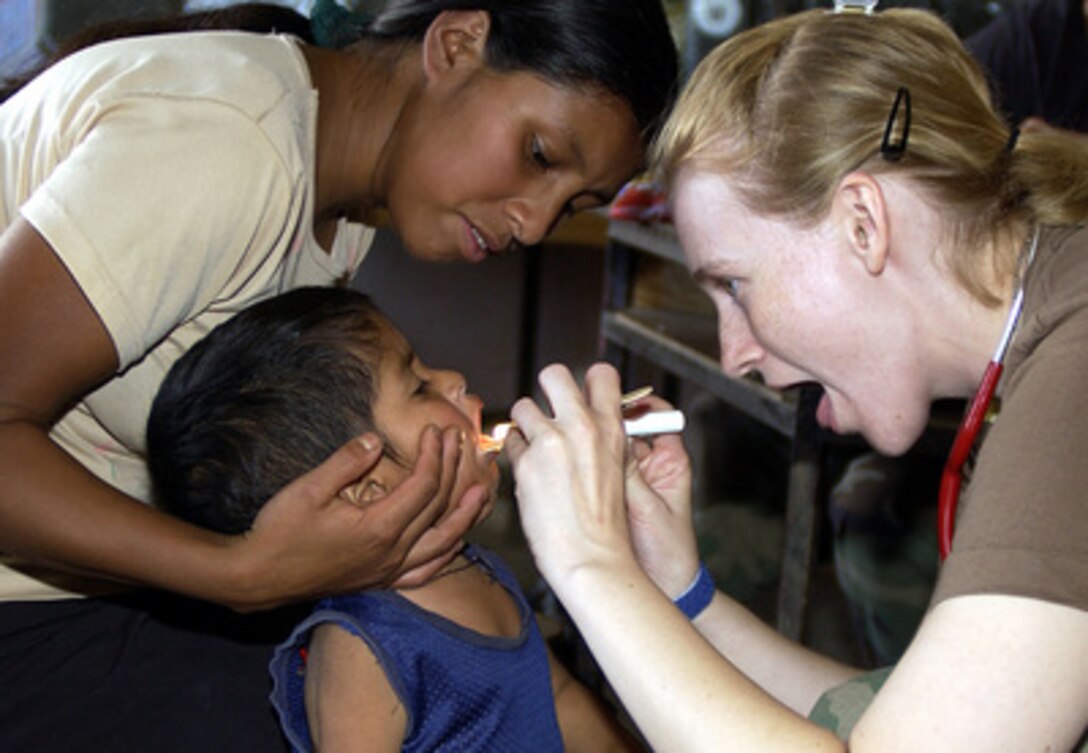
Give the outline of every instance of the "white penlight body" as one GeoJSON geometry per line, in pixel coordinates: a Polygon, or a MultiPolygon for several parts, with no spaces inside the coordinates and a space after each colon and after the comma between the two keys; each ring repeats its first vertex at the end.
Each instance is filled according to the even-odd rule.
{"type": "Polygon", "coordinates": [[[630,437],[646,436],[670,433],[680,433],[685,427],[685,416],[680,410],[669,410],[667,411],[651,412],[637,418],[625,420],[624,425],[625,434],[630,437]]]}

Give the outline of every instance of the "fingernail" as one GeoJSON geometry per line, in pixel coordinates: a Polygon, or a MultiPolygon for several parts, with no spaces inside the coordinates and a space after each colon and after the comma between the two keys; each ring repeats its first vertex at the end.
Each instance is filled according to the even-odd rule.
{"type": "Polygon", "coordinates": [[[466,437],[465,432],[459,429],[455,429],[454,432],[456,436],[456,446],[458,453],[462,452],[464,450],[466,437]]]}
{"type": "Polygon", "coordinates": [[[379,446],[378,438],[372,434],[364,434],[360,439],[361,444],[367,451],[371,451],[379,446]]]}

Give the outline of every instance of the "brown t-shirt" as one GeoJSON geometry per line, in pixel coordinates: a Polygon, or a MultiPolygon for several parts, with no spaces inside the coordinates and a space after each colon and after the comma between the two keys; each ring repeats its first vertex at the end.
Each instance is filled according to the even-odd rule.
{"type": "Polygon", "coordinates": [[[980,449],[969,485],[964,490],[952,551],[942,568],[932,603],[960,595],[989,593],[1025,596],[1088,610],[1088,227],[1043,228],[1035,258],[1026,274],[1023,316],[1011,344],[1000,389],[1001,411],[980,449]]]}

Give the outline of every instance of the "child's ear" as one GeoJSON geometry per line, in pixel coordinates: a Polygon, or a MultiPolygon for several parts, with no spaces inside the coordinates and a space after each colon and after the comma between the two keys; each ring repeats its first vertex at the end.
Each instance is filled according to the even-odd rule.
{"type": "Polygon", "coordinates": [[[357,506],[364,507],[386,497],[389,492],[387,485],[380,479],[371,474],[350,485],[342,490],[341,496],[357,506]]]}

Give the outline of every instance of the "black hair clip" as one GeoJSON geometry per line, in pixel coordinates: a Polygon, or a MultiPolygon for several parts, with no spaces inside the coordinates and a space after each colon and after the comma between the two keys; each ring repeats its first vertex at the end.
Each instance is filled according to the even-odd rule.
{"type": "Polygon", "coordinates": [[[1011,154],[1013,151],[1018,141],[1020,134],[1020,128],[1014,125],[1011,129],[1005,146],[1003,150],[1003,154],[1011,154]]]}
{"type": "Polygon", "coordinates": [[[880,148],[880,152],[884,159],[893,162],[900,160],[906,151],[911,121],[911,99],[909,90],[905,87],[899,87],[886,126],[880,148]],[[895,123],[898,118],[901,102],[903,106],[903,123],[900,136],[897,142],[892,142],[891,138],[895,123]]]}

